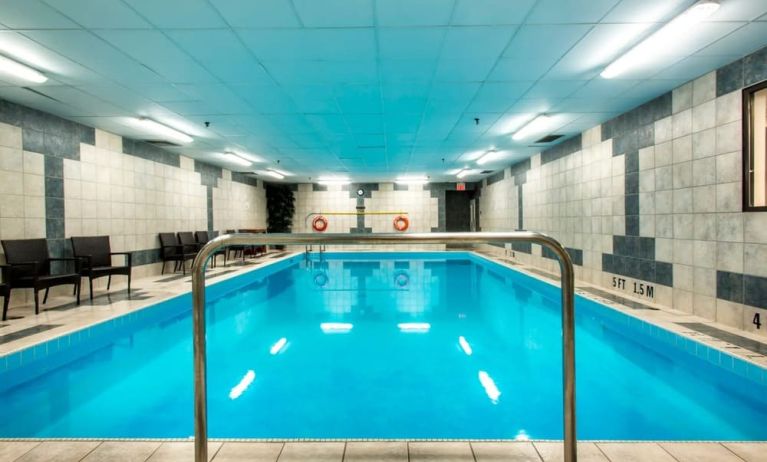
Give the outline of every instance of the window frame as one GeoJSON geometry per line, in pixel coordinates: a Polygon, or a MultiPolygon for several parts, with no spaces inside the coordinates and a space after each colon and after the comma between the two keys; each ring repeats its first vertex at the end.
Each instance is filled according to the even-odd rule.
{"type": "Polygon", "coordinates": [[[742,93],[742,194],[742,212],[767,212],[767,205],[761,206],[757,206],[751,205],[750,197],[751,189],[751,175],[749,174],[751,161],[752,147],[752,118],[751,96],[756,92],[767,89],[767,80],[743,88],[742,93]]]}

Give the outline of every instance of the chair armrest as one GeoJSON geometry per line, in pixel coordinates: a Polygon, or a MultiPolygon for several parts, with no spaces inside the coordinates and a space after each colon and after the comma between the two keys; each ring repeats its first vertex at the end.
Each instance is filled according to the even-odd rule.
{"type": "Polygon", "coordinates": [[[132,252],[113,252],[109,254],[111,255],[109,256],[121,255],[125,256],[125,259],[128,267],[132,267],[132,252]]]}
{"type": "Polygon", "coordinates": [[[75,263],[75,272],[80,273],[81,269],[81,264],[82,262],[80,257],[75,258],[73,257],[52,257],[47,259],[49,262],[56,261],[71,261],[75,263]]]}
{"type": "Polygon", "coordinates": [[[2,266],[2,272],[3,278],[6,282],[10,282],[13,277],[13,272],[15,268],[20,267],[32,267],[35,271],[34,277],[36,280],[38,276],[36,269],[39,263],[40,262],[34,261],[29,261],[25,262],[7,263],[2,266]]]}

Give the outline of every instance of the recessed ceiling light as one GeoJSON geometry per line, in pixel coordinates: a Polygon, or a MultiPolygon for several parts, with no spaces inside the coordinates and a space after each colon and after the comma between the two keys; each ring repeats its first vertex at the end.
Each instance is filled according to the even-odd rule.
{"type": "Polygon", "coordinates": [[[253,163],[234,153],[228,152],[221,155],[227,162],[229,162],[244,166],[249,166],[253,163]]]}
{"type": "Polygon", "coordinates": [[[413,176],[411,177],[398,177],[395,181],[395,183],[402,184],[424,184],[428,182],[427,177],[423,176],[413,176]]]}
{"type": "Polygon", "coordinates": [[[38,71],[18,62],[4,56],[0,56],[0,72],[10,75],[17,78],[35,83],[45,83],[48,79],[46,76],[38,71]]]}
{"type": "Polygon", "coordinates": [[[603,78],[610,79],[624,73],[633,67],[637,67],[659,57],[673,52],[675,43],[679,37],[689,33],[689,28],[700,22],[718,10],[720,3],[716,0],[701,0],[696,3],[644,40],[607,66],[600,74],[603,78]]]}
{"type": "Polygon", "coordinates": [[[539,133],[547,129],[550,123],[552,118],[544,113],[536,117],[513,134],[512,139],[517,141],[522,140],[539,133]]]}
{"type": "Polygon", "coordinates": [[[324,185],[345,185],[350,183],[349,179],[345,177],[318,177],[318,183],[324,185]]]}
{"type": "Polygon", "coordinates": [[[504,153],[494,149],[488,151],[480,157],[476,161],[478,165],[483,165],[489,162],[501,159],[504,155],[504,153]]]}
{"type": "Polygon", "coordinates": [[[138,118],[137,121],[141,127],[151,132],[181,143],[189,143],[193,141],[192,137],[175,129],[148,118],[138,118]]]}
{"type": "Polygon", "coordinates": [[[284,179],[286,175],[281,172],[274,170],[270,169],[265,171],[264,170],[264,174],[272,177],[278,179],[284,179]]]}

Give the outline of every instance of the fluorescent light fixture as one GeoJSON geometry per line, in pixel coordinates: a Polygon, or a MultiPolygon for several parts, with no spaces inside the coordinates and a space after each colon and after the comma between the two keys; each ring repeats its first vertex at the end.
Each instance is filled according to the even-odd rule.
{"type": "Polygon", "coordinates": [[[414,176],[412,177],[398,177],[395,181],[395,183],[402,184],[424,184],[428,182],[427,178],[424,176],[414,176]]]}
{"type": "Polygon", "coordinates": [[[483,165],[489,162],[500,159],[504,156],[504,153],[493,149],[488,151],[483,155],[476,160],[478,165],[483,165]]]}
{"type": "Polygon", "coordinates": [[[226,152],[231,152],[242,158],[250,161],[253,163],[262,162],[262,159],[261,159],[256,156],[238,151],[228,151],[226,152]]]}
{"type": "Polygon", "coordinates": [[[350,183],[350,179],[343,177],[318,177],[318,183],[324,185],[345,185],[350,183]]]}
{"type": "Polygon", "coordinates": [[[398,323],[397,325],[400,331],[410,333],[424,333],[429,331],[431,327],[430,323],[418,322],[411,322],[407,323],[398,323]]]}
{"type": "Polygon", "coordinates": [[[499,398],[501,394],[494,381],[489,375],[486,371],[479,371],[478,376],[480,383],[484,389],[486,394],[493,404],[497,404],[499,398]]]}
{"type": "Polygon", "coordinates": [[[321,329],[324,333],[347,333],[353,329],[353,324],[349,323],[335,322],[327,322],[319,324],[321,329]]]}
{"type": "Polygon", "coordinates": [[[149,131],[162,136],[181,143],[189,143],[193,141],[192,137],[177,130],[148,118],[139,118],[138,121],[140,126],[149,131]]]}
{"type": "Polygon", "coordinates": [[[283,338],[281,338],[271,346],[270,350],[270,354],[272,355],[276,355],[282,351],[286,345],[287,344],[287,340],[284,336],[283,338]]]}
{"type": "Polygon", "coordinates": [[[285,177],[286,176],[277,171],[273,170],[267,170],[263,173],[266,175],[273,177],[277,179],[284,179],[285,177]]]}
{"type": "Polygon", "coordinates": [[[512,139],[517,141],[525,139],[533,135],[540,133],[548,128],[552,118],[544,113],[536,117],[513,134],[512,139]]]}
{"type": "Polygon", "coordinates": [[[248,166],[252,165],[252,162],[234,153],[228,152],[221,155],[227,162],[233,163],[244,166],[248,166]]]}
{"type": "Polygon", "coordinates": [[[456,173],[456,177],[460,179],[468,175],[471,172],[467,169],[463,168],[456,173]]]}
{"type": "Polygon", "coordinates": [[[17,78],[35,83],[45,83],[48,79],[45,75],[27,66],[4,56],[0,56],[0,72],[10,75],[17,78]]]}
{"type": "Polygon", "coordinates": [[[720,5],[718,0],[700,0],[654,33],[607,66],[600,74],[603,78],[610,79],[624,73],[628,70],[649,62],[663,55],[667,55],[673,51],[675,40],[689,33],[689,29],[708,17],[716,11],[720,5]]]}
{"type": "Polygon", "coordinates": [[[467,341],[464,336],[459,336],[458,342],[460,347],[467,356],[471,356],[473,352],[471,345],[467,341]]]}
{"type": "Polygon", "coordinates": [[[249,370],[243,377],[240,382],[231,389],[229,393],[229,397],[232,401],[238,398],[244,393],[254,380],[256,376],[254,370],[249,370]]]}

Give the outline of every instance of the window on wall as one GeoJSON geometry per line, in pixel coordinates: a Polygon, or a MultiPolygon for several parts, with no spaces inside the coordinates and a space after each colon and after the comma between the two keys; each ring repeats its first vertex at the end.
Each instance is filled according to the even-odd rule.
{"type": "Polygon", "coordinates": [[[744,136],[743,151],[744,184],[743,193],[744,202],[743,207],[744,211],[767,211],[767,82],[763,82],[743,90],[743,132],[744,136]]]}

